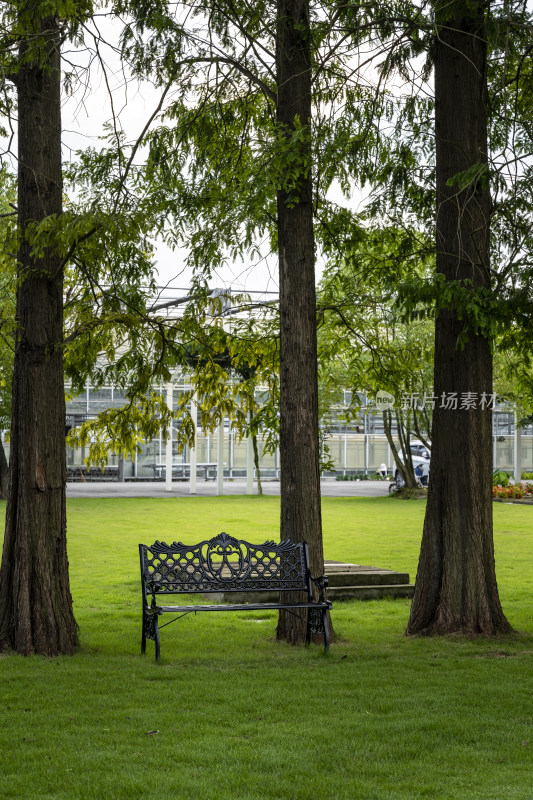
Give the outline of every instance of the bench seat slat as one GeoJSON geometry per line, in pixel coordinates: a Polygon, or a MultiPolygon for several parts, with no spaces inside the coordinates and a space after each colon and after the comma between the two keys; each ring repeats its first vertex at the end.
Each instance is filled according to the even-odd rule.
{"type": "Polygon", "coordinates": [[[327,601],[322,603],[318,602],[274,603],[253,603],[231,604],[202,605],[186,606],[166,606],[158,605],[157,608],[160,612],[171,612],[214,611],[229,611],[248,610],[252,611],[261,610],[273,610],[297,608],[323,608],[327,609],[331,607],[331,603],[327,601]]]}

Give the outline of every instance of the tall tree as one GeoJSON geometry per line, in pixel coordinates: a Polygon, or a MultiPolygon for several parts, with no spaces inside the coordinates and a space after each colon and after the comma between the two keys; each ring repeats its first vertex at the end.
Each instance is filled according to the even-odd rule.
{"type": "MultiPolygon", "coordinates": [[[[165,197],[169,198],[169,180],[174,192],[166,208],[174,207],[174,230],[192,246],[191,260],[202,279],[231,252],[235,256],[255,251],[259,236],[268,235],[279,256],[280,314],[280,394],[281,506],[281,537],[309,541],[312,571],[323,572],[320,504],[313,212],[313,158],[311,106],[312,67],[320,63],[322,78],[327,72],[327,58],[311,60],[321,36],[312,37],[308,1],[264,2],[257,6],[216,0],[208,2],[209,31],[201,42],[201,22],[193,38],[179,22],[179,14],[173,6],[166,19],[159,13],[148,19],[143,4],[131,3],[141,32],[147,25],[155,32],[150,42],[151,73],[179,88],[180,95],[169,115],[175,128],[158,131],[152,140],[151,174],[160,178],[165,197]],[[197,69],[205,64],[202,82],[197,69]]],[[[305,640],[305,622],[282,615],[278,629],[279,638],[295,641],[305,640]]],[[[142,37],[136,42],[131,31],[124,40],[143,71],[149,62],[142,37]]],[[[205,24],[206,4],[193,4],[193,14],[205,24]]],[[[332,26],[325,13],[322,40],[328,39],[332,26]]]]}
{"type": "MultiPolygon", "coordinates": [[[[311,32],[308,0],[278,0],[276,26],[277,118],[280,136],[290,142],[298,129],[301,133],[291,166],[282,177],[282,184],[277,196],[277,217],[280,297],[280,456],[281,478],[281,539],[307,540],[310,546],[312,574],[323,574],[319,455],[315,272],[312,188],[311,110],[311,32]]],[[[305,627],[301,620],[288,612],[280,612],[277,636],[292,642],[305,641],[305,627]]]]}
{"type": "MultiPolygon", "coordinates": [[[[44,1],[36,3],[17,2],[0,5],[1,56],[4,81],[0,112],[9,116],[16,105],[18,118],[18,232],[17,277],[9,497],[0,578],[0,648],[12,648],[23,653],[72,653],[77,640],[77,627],[72,610],[66,549],[65,491],[66,478],[64,372],[71,378],[73,390],[85,385],[90,374],[98,386],[111,374],[116,384],[128,386],[126,411],[113,420],[113,433],[122,438],[122,450],[134,449],[138,438],[133,430],[150,437],[173,415],[153,387],[151,378],[169,380],[169,370],[164,357],[173,352],[160,322],[147,311],[153,304],[153,231],[157,229],[157,210],[130,191],[135,179],[134,161],[141,140],[130,142],[119,132],[116,118],[110,127],[111,153],[103,165],[90,147],[78,156],[78,162],[61,171],[61,44],[69,38],[75,46],[85,47],[81,30],[94,39],[93,55],[101,56],[102,36],[87,25],[92,16],[92,0],[75,0],[69,3],[44,1]],[[78,204],[69,201],[64,211],[63,176],[77,188],[78,204]],[[110,359],[105,367],[97,360],[101,351],[110,359]],[[94,182],[98,190],[90,196],[94,182]],[[16,88],[14,99],[9,86],[16,88]]],[[[144,126],[142,137],[161,109],[162,98],[144,126]]],[[[75,66],[64,80],[71,87],[77,71],[75,66]]]]}
{"type": "Polygon", "coordinates": [[[16,316],[16,337],[13,382],[9,489],[0,581],[0,648],[10,647],[23,654],[38,653],[50,655],[73,652],[78,638],[69,586],[66,534],[65,490],[66,478],[65,449],[65,405],[63,383],[63,267],[61,254],[51,245],[38,250],[31,244],[38,223],[59,217],[62,211],[60,60],[61,31],[57,16],[49,11],[43,16],[39,5],[21,4],[15,25],[18,40],[18,60],[12,64],[12,76],[17,88],[18,126],[18,222],[20,235],[16,316]]]}
{"type": "Polygon", "coordinates": [[[436,319],[434,385],[436,401],[433,418],[431,479],[414,597],[407,629],[407,634],[435,634],[456,633],[494,635],[510,630],[499,601],[494,565],[491,486],[492,464],[492,416],[489,402],[480,401],[492,395],[492,359],[490,334],[475,323],[473,298],[490,290],[489,248],[491,204],[489,184],[487,130],[487,43],[486,22],[489,5],[485,0],[436,2],[437,33],[434,48],[437,224],[436,228],[437,270],[461,304],[442,304],[436,319]],[[444,400],[453,394],[460,400],[472,393],[477,399],[476,407],[467,409],[444,400]]]}

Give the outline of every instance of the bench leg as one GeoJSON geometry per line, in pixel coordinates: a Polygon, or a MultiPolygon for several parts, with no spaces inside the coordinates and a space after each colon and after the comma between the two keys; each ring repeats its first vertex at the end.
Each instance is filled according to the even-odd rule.
{"type": "Polygon", "coordinates": [[[311,618],[312,614],[312,610],[308,610],[307,619],[306,634],[306,638],[305,645],[306,647],[310,645],[311,639],[312,625],[311,618]]]}
{"type": "Polygon", "coordinates": [[[155,645],[155,651],[156,659],[160,660],[160,644],[158,622],[158,614],[150,614],[144,611],[143,612],[143,621],[141,647],[141,654],[145,654],[146,650],[146,640],[149,639],[154,641],[155,645]]]}
{"type": "Polygon", "coordinates": [[[141,647],[141,654],[146,654],[146,639],[150,637],[150,620],[143,606],[142,628],[141,647]]]}
{"type": "Polygon", "coordinates": [[[312,634],[323,635],[325,651],[329,652],[329,630],[327,614],[327,609],[312,608],[308,610],[308,617],[306,633],[306,646],[310,644],[312,634]]]}
{"type": "Polygon", "coordinates": [[[158,620],[157,616],[154,616],[154,631],[155,651],[155,655],[156,661],[160,661],[160,640],[159,635],[158,620]]]}
{"type": "Polygon", "coordinates": [[[329,628],[327,616],[327,610],[323,610],[323,620],[324,642],[325,652],[329,652],[329,628]]]}

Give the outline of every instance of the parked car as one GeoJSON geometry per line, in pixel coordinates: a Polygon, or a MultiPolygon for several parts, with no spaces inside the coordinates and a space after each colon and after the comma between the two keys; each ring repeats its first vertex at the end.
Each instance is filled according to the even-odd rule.
{"type": "Polygon", "coordinates": [[[426,458],[430,459],[431,455],[430,449],[424,444],[417,440],[415,440],[410,443],[411,454],[414,456],[426,458]]]}
{"type": "MultiPolygon", "coordinates": [[[[412,441],[410,445],[413,467],[421,485],[426,487],[429,482],[430,463],[431,457],[431,451],[422,442],[416,441],[412,441]]],[[[402,488],[405,484],[403,479],[396,465],[394,471],[394,482],[397,490],[402,488]]]]}

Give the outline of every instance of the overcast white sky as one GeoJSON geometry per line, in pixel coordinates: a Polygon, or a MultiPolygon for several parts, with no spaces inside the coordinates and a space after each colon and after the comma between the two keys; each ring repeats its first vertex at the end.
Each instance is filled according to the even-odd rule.
{"type": "MultiPolygon", "coordinates": [[[[78,70],[79,82],[74,81],[73,95],[64,94],[62,114],[64,161],[76,159],[76,152],[89,146],[100,147],[105,125],[114,115],[129,141],[135,141],[157,106],[160,96],[152,85],[140,85],[122,71],[121,63],[113,47],[99,42],[98,55],[94,55],[96,39],[91,39],[91,31],[95,31],[91,24],[86,40],[86,47],[82,49],[67,44],[63,49],[63,73],[78,70]],[[87,73],[88,60],[92,63],[87,73]]],[[[278,273],[277,258],[269,253],[265,243],[263,259],[255,257],[254,263],[246,262],[228,263],[220,267],[210,282],[212,288],[225,287],[240,291],[278,293],[278,273]]],[[[185,267],[186,252],[178,250],[174,252],[162,243],[157,250],[156,266],[159,285],[187,291],[191,280],[191,271],[185,267]]],[[[103,41],[117,44],[120,25],[103,15],[96,18],[96,25],[103,41]]],[[[341,204],[357,205],[362,202],[361,194],[355,191],[353,201],[347,201],[339,190],[331,192],[331,199],[341,204]]],[[[323,265],[318,257],[317,264],[317,283],[321,276],[323,265]]]]}
{"type": "MultiPolygon", "coordinates": [[[[158,103],[158,96],[153,87],[141,86],[131,83],[124,85],[124,76],[117,70],[109,50],[103,48],[103,53],[109,56],[108,78],[104,78],[102,68],[94,62],[91,68],[91,86],[85,93],[80,89],[70,97],[66,97],[63,106],[63,138],[65,159],[76,158],[76,151],[92,145],[98,148],[103,143],[98,140],[104,131],[104,123],[112,119],[110,97],[106,80],[113,89],[115,113],[122,129],[126,132],[128,140],[134,141],[141,132],[158,103]]],[[[237,263],[222,267],[212,279],[213,287],[232,287],[238,290],[278,292],[276,258],[266,257],[261,261],[251,266],[247,263],[237,263]]],[[[158,283],[186,290],[190,283],[192,275],[190,270],[185,265],[186,252],[182,250],[173,251],[162,242],[157,251],[158,283]]]]}
{"type": "MultiPolygon", "coordinates": [[[[87,89],[80,85],[71,97],[65,97],[63,107],[64,153],[65,159],[75,158],[75,151],[91,145],[98,147],[104,124],[112,118],[110,91],[113,97],[113,110],[122,129],[126,132],[128,140],[134,141],[145,126],[146,122],[157,106],[159,96],[152,86],[139,84],[135,81],[128,80],[121,68],[120,62],[111,47],[99,44],[99,59],[93,57],[87,89]]],[[[221,267],[211,281],[212,287],[231,287],[237,291],[270,292],[275,294],[278,290],[277,258],[268,254],[268,247],[264,246],[264,258],[255,260],[253,264],[246,262],[229,263],[221,267]]],[[[173,251],[162,243],[158,248],[157,259],[158,283],[162,286],[169,285],[185,291],[191,282],[191,272],[185,266],[185,252],[173,251]]],[[[63,68],[65,72],[71,69],[70,63],[87,66],[87,56],[76,51],[66,49],[63,54],[63,68]]],[[[116,42],[118,27],[103,16],[97,23],[103,39],[116,42]]],[[[332,198],[341,203],[347,203],[339,190],[332,198]]],[[[320,278],[322,266],[319,259],[317,266],[317,282],[320,278]]],[[[88,35],[87,43],[90,47],[93,43],[88,35]]]]}

